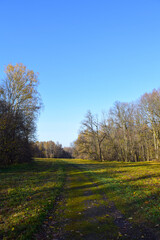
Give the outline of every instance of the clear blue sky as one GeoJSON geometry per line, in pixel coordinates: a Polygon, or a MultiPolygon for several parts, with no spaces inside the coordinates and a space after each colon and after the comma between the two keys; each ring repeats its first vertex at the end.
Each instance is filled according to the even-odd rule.
{"type": "Polygon", "coordinates": [[[40,84],[39,88],[43,101],[45,107],[39,118],[37,135],[39,140],[48,140],[59,141],[63,146],[67,146],[77,138],[79,127],[86,113],[89,109],[94,113],[100,114],[103,110],[107,111],[113,104],[117,100],[125,102],[129,102],[137,99],[144,93],[160,87],[160,0],[62,0],[29,0],[25,1],[15,0],[0,0],[0,76],[3,77],[4,66],[11,62],[13,64],[21,62],[29,68],[39,73],[40,84]]]}

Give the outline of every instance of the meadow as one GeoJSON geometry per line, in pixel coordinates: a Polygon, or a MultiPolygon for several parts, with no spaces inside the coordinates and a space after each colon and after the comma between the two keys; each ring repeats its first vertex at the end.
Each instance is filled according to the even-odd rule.
{"type": "Polygon", "coordinates": [[[6,168],[0,169],[0,229],[1,227],[0,239],[37,239],[35,233],[40,231],[42,225],[44,230],[49,228],[46,239],[56,234],[63,235],[66,239],[127,239],[116,224],[113,216],[108,209],[110,203],[114,203],[116,207],[133,227],[138,227],[152,230],[155,235],[159,237],[160,231],[160,162],[154,162],[127,163],[113,162],[100,162],[87,160],[71,159],[37,159],[31,164],[27,164],[17,165],[6,168]],[[59,195],[64,195],[63,200],[59,200],[59,195]],[[59,202],[58,206],[53,212],[56,202],[59,202]],[[104,238],[99,237],[103,235],[104,238]]]}
{"type": "Polygon", "coordinates": [[[4,168],[0,170],[0,235],[0,239],[30,239],[35,230],[41,225],[43,220],[47,213],[53,206],[62,189],[65,175],[63,165],[56,161],[45,159],[45,161],[38,160],[31,162],[33,163],[16,165],[10,167],[4,168]]]}
{"type": "Polygon", "coordinates": [[[103,187],[109,199],[115,202],[116,206],[128,217],[130,217],[133,222],[138,223],[142,222],[154,227],[158,226],[160,222],[160,163],[156,162],[125,163],[111,162],[96,163],[96,162],[84,160],[76,160],[76,164],[85,171],[90,174],[96,179],[100,181],[104,184],[103,187]]]}

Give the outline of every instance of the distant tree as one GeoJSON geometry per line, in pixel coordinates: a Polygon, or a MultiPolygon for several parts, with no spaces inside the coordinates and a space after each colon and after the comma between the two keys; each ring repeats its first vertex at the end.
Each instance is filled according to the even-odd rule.
{"type": "Polygon", "coordinates": [[[128,161],[132,158],[130,157],[134,157],[134,152],[133,148],[134,144],[134,106],[133,104],[116,102],[114,105],[114,107],[110,109],[110,114],[109,112],[110,120],[111,121],[112,121],[114,129],[115,129],[115,140],[117,144],[119,151],[118,151],[121,156],[118,156],[122,159],[127,162],[128,161]]]}
{"type": "Polygon", "coordinates": [[[152,159],[159,159],[160,153],[160,90],[155,89],[150,93],[145,93],[139,100],[134,103],[128,103],[116,102],[109,112],[107,117],[103,121],[99,122],[97,117],[88,112],[86,116],[85,120],[83,120],[77,140],[74,142],[73,153],[74,157],[83,158],[87,158],[101,160],[105,160],[114,161],[112,160],[129,162],[130,161],[134,162],[139,161],[148,161],[152,159]]]}
{"type": "Polygon", "coordinates": [[[45,158],[72,158],[72,149],[70,148],[66,148],[64,149],[61,144],[57,143],[52,142],[54,141],[49,141],[45,142],[46,141],[42,142],[37,142],[32,145],[33,147],[34,156],[36,157],[45,158]]]}
{"type": "MultiPolygon", "coordinates": [[[[82,121],[80,133],[78,137],[77,141],[75,141],[75,148],[77,148],[77,151],[82,155],[80,155],[82,158],[85,157],[92,159],[96,159],[102,161],[103,161],[102,146],[102,144],[106,136],[106,134],[103,130],[102,132],[102,125],[99,121],[97,116],[95,116],[89,111],[88,111],[84,120],[82,121]]],[[[76,154],[76,149],[74,150],[75,154],[76,154]]]]}
{"type": "Polygon", "coordinates": [[[153,93],[147,93],[142,96],[140,101],[141,111],[145,120],[145,121],[150,128],[151,126],[153,137],[155,154],[155,158],[158,159],[159,157],[160,138],[160,90],[155,90],[155,89],[151,92],[153,93]]]}
{"type": "Polygon", "coordinates": [[[65,147],[63,148],[64,152],[65,158],[73,158],[73,147],[65,147]]]}

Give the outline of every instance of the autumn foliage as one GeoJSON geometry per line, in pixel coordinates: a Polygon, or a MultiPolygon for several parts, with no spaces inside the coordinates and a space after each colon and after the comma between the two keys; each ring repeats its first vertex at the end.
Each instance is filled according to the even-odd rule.
{"type": "Polygon", "coordinates": [[[33,72],[32,70],[28,70],[23,64],[17,64],[15,65],[9,64],[6,68],[5,72],[6,76],[2,81],[0,85],[0,165],[5,165],[27,161],[31,161],[31,148],[30,143],[32,139],[33,141],[35,130],[36,130],[35,123],[38,114],[41,106],[40,96],[37,90],[38,82],[38,75],[33,72]]]}
{"type": "Polygon", "coordinates": [[[80,132],[78,138],[74,143],[74,156],[77,158],[92,159],[96,159],[102,161],[106,160],[111,161],[122,161],[126,162],[149,161],[154,159],[158,160],[160,155],[160,90],[155,89],[150,93],[145,93],[138,101],[131,103],[127,103],[115,102],[114,106],[109,110],[108,114],[99,121],[97,116],[93,114],[89,111],[86,116],[81,125],[80,132]]]}

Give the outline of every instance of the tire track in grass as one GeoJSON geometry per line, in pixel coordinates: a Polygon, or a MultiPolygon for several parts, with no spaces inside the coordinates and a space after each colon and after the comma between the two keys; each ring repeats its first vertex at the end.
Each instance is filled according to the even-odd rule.
{"type": "MultiPolygon", "coordinates": [[[[105,191],[102,191],[103,198],[105,202],[108,202],[108,207],[106,211],[108,212],[109,216],[113,217],[115,225],[117,226],[119,230],[117,239],[136,240],[144,239],[147,240],[158,240],[160,239],[158,235],[156,235],[152,228],[147,228],[144,224],[139,226],[132,226],[132,224],[125,217],[116,207],[114,203],[114,202],[109,201],[106,195],[105,191]]],[[[93,174],[85,168],[83,168],[84,171],[87,176],[90,177],[91,181],[94,181],[98,178],[95,178],[93,174]]]]}
{"type": "Polygon", "coordinates": [[[67,181],[65,185],[65,190],[63,196],[59,202],[55,211],[52,212],[46,217],[47,223],[44,223],[41,238],[37,238],[37,240],[42,239],[74,240],[92,240],[97,239],[101,240],[112,239],[117,239],[118,231],[116,226],[114,225],[113,218],[106,213],[107,208],[102,196],[101,194],[101,185],[97,183],[93,183],[83,172],[83,170],[78,169],[73,165],[69,164],[67,170],[67,181]]]}
{"type": "Polygon", "coordinates": [[[85,173],[84,169],[77,168],[77,166],[72,164],[68,164],[66,168],[67,174],[67,179],[63,195],[59,200],[56,209],[48,215],[46,219],[47,223],[44,223],[41,238],[36,238],[37,240],[41,239],[64,240],[115,240],[119,239],[134,240],[134,239],[155,240],[155,236],[147,229],[139,229],[132,227],[131,223],[118,211],[113,202],[110,202],[107,198],[105,192],[105,185],[100,181],[99,181],[89,174],[85,173]]]}

